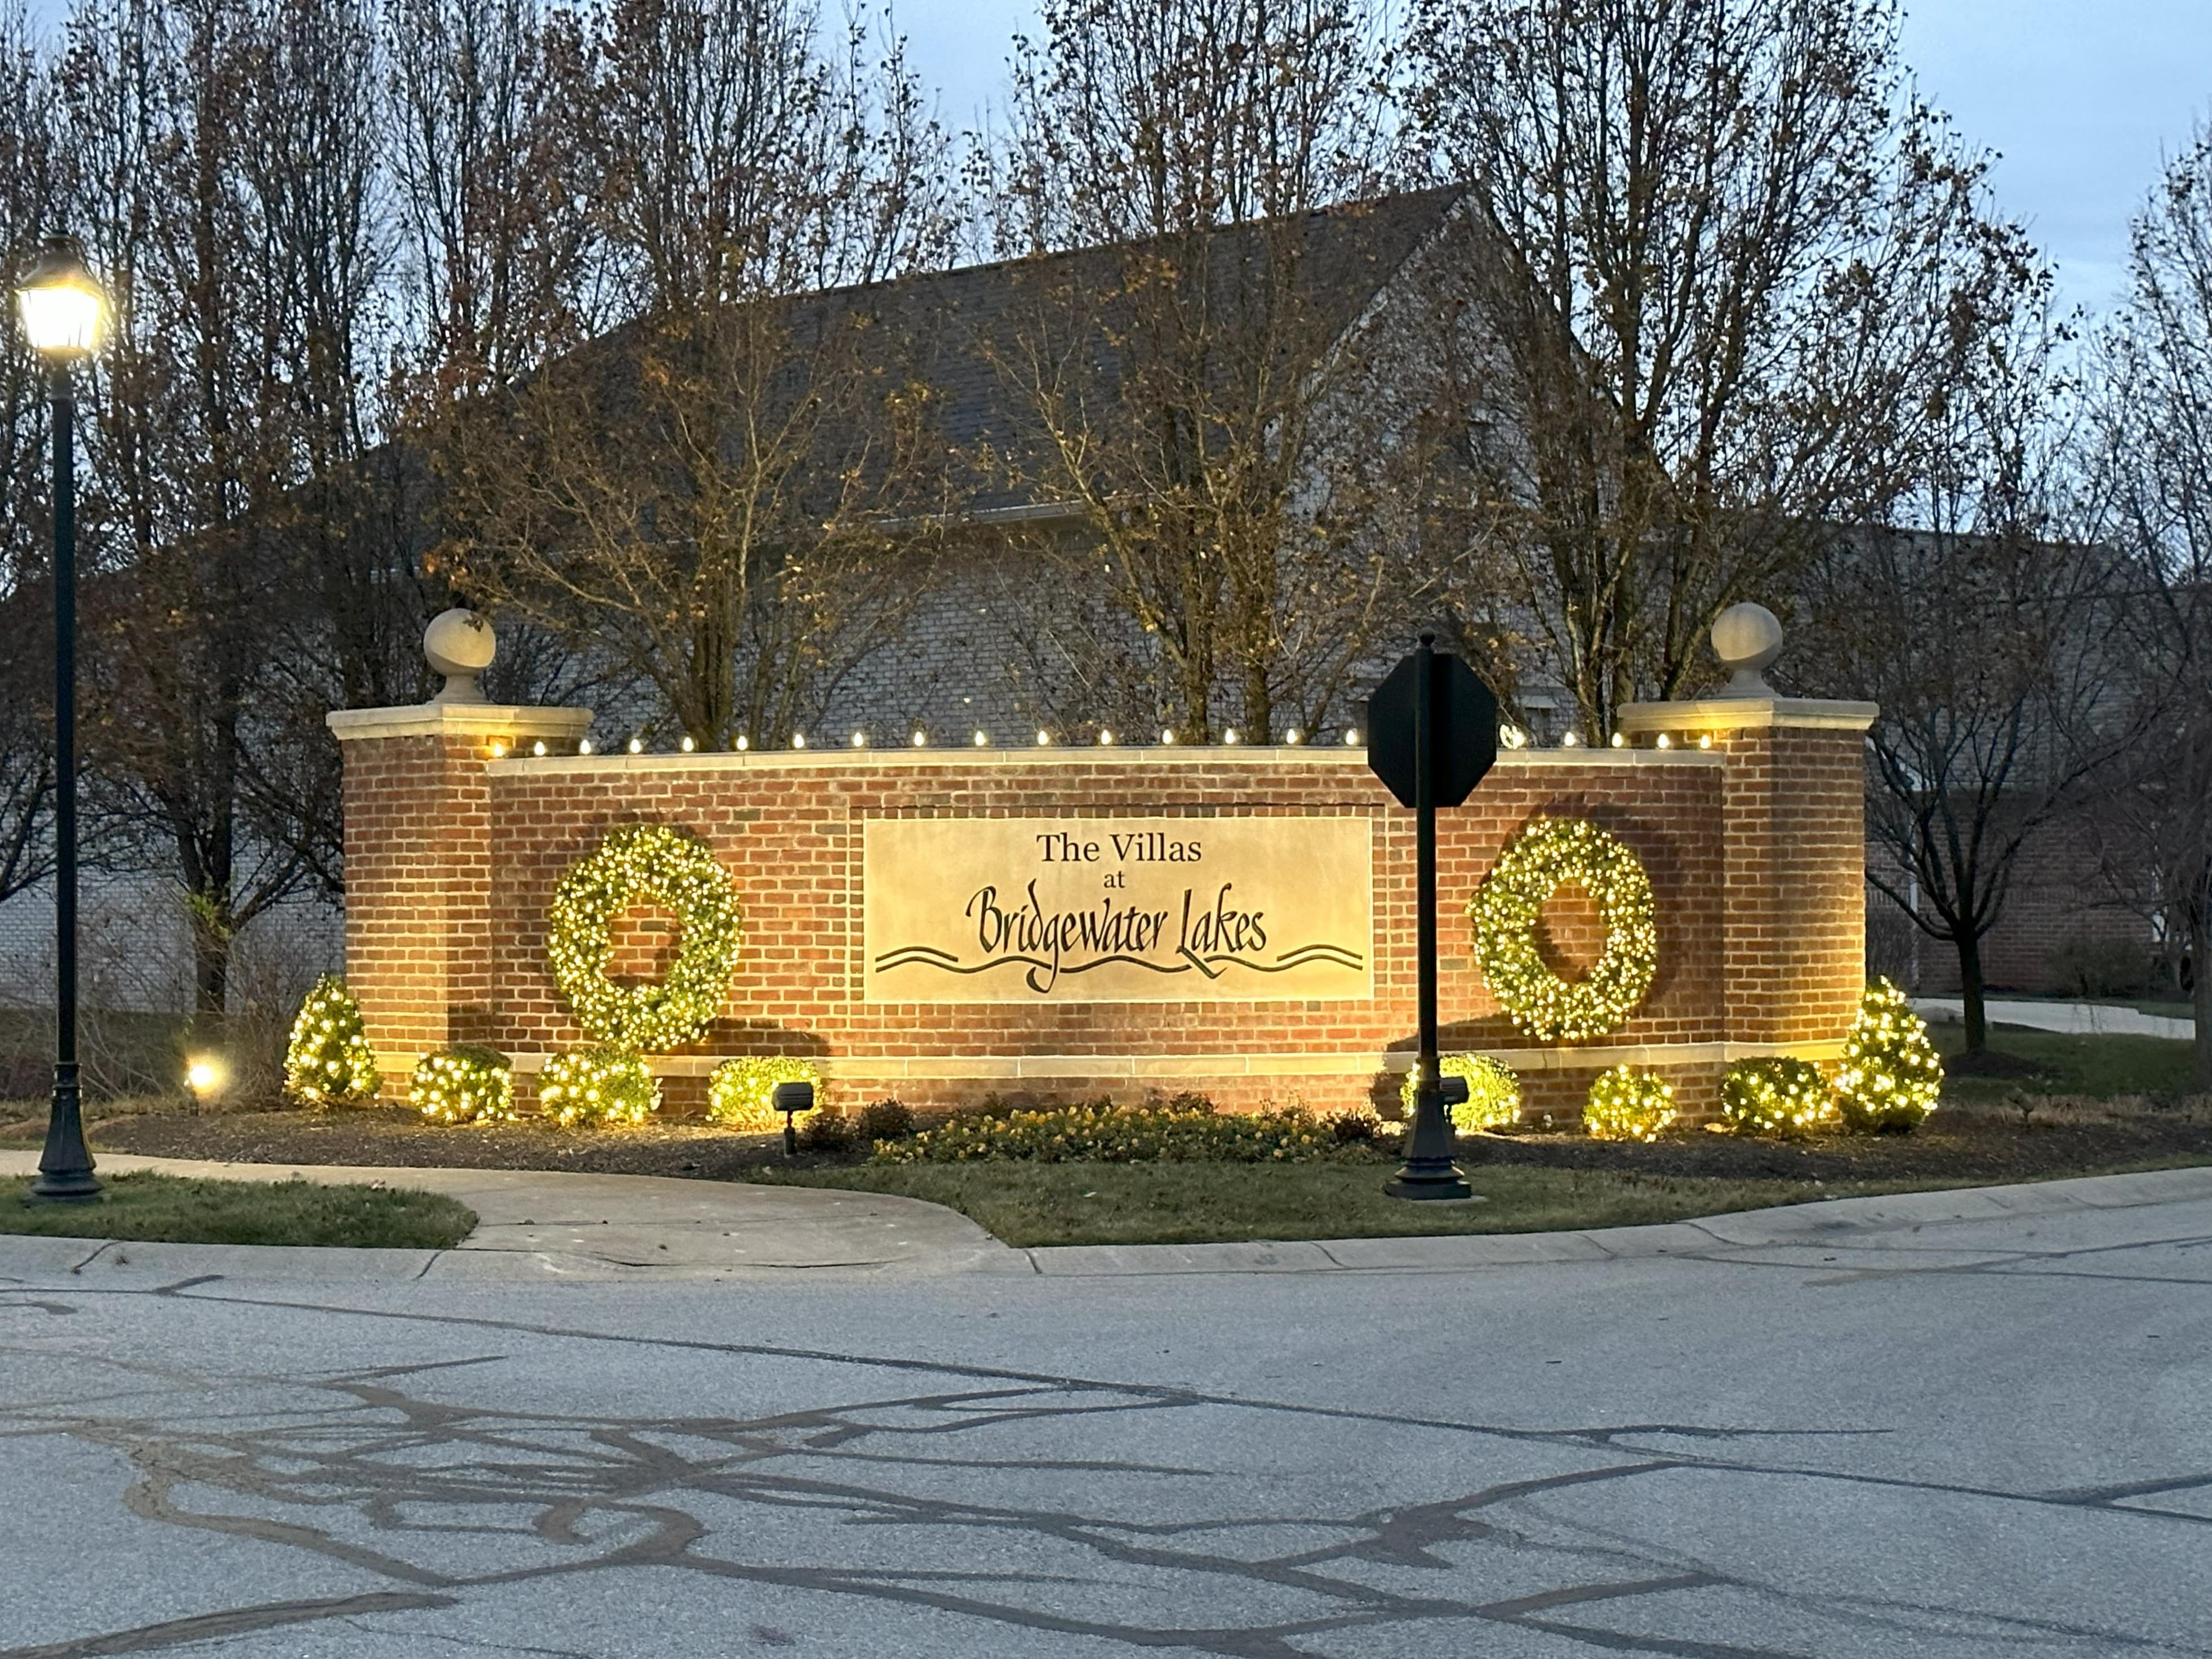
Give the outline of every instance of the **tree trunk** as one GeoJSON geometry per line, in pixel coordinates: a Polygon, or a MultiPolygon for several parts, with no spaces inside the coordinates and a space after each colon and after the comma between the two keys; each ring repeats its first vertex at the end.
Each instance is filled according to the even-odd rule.
{"type": "Polygon", "coordinates": [[[1968,933],[1955,938],[1959,963],[1966,1051],[1972,1054],[1984,1051],[1987,1043],[1984,975],[1978,933],[1968,933]]]}
{"type": "Polygon", "coordinates": [[[2212,973],[2207,970],[2212,964],[2212,906],[2200,907],[2190,929],[2190,941],[2194,1025],[2192,1052],[2192,1085],[2197,1090],[2212,1094],[2212,973]]]}

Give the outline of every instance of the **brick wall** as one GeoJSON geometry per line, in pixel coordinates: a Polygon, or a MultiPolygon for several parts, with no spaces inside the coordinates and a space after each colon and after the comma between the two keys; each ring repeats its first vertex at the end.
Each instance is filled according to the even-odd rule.
{"type": "MultiPolygon", "coordinates": [[[[512,1053],[524,1074],[580,1039],[544,964],[545,909],[559,875],[617,823],[663,821],[702,837],[732,874],[745,917],[743,956],[721,1016],[701,1042],[656,1061],[674,1108],[696,1107],[714,1060],[740,1053],[816,1057],[846,1101],[894,1096],[924,1107],[1004,1094],[1060,1097],[1195,1089],[1231,1107],[1296,1100],[1326,1109],[1390,1093],[1415,1043],[1413,816],[1389,801],[1357,751],[1129,749],[491,758],[493,735],[526,711],[492,711],[475,731],[337,726],[346,740],[349,975],[395,1085],[417,1054],[447,1041],[486,1042],[512,1053]],[[892,1004],[860,1000],[860,830],[871,818],[1356,816],[1373,825],[1375,963],[1371,1000],[1292,1002],[892,1004]]],[[[1863,927],[1857,736],[1835,731],[1737,733],[1711,750],[1507,754],[1466,806],[1440,815],[1441,1007],[1447,1048],[1496,1051],[1522,1072],[1529,1110],[1572,1115],[1595,1070],[1623,1060],[1666,1071],[1693,1111],[1708,1107],[1726,1060],[1746,1048],[1833,1052],[1859,991],[1863,927]],[[1465,905],[1506,842],[1535,816],[1586,816],[1623,839],[1645,862],[1657,896],[1661,965],[1649,997],[1622,1029],[1576,1049],[1537,1046],[1514,1030],[1473,969],[1465,905]]],[[[1554,964],[1570,974],[1595,959],[1598,926],[1589,901],[1570,888],[1548,908],[1543,943],[1554,964]]],[[[618,935],[617,971],[649,973],[673,948],[666,920],[638,914],[618,935]]]]}

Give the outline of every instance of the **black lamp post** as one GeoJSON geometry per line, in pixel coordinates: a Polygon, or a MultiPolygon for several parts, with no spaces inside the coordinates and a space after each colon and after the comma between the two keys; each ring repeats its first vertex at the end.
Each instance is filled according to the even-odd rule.
{"type": "Polygon", "coordinates": [[[56,1063],[48,1131],[32,1196],[52,1200],[89,1200],[101,1192],[82,1131],[77,1054],[77,922],[76,773],[75,744],[74,365],[97,347],[105,300],[73,238],[51,236],[16,289],[18,308],[26,338],[49,366],[52,410],[55,623],[57,1027],[56,1063]]]}

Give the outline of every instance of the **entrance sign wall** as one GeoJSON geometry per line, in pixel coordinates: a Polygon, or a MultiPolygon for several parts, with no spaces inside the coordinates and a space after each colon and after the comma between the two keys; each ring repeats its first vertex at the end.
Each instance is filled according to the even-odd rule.
{"type": "MultiPolygon", "coordinates": [[[[345,757],[348,977],[389,1090],[402,1087],[418,1056],[451,1042],[483,1043],[510,1056],[526,1103],[551,1056],[589,1042],[548,967],[549,908],[562,877],[625,825],[661,823],[696,842],[726,876],[744,929],[720,1006],[696,1039],[647,1057],[671,1110],[702,1110],[714,1066],[735,1056],[785,1056],[818,1066],[832,1100],[896,1098],[924,1109],[995,1096],[1070,1098],[1200,1091],[1229,1108],[1297,1101],[1319,1109],[1395,1102],[1416,1030],[1413,826],[1352,748],[872,750],[710,755],[526,755],[535,741],[574,751],[587,712],[455,704],[334,714],[345,757]]],[[[1861,708],[1771,700],[1649,706],[1667,732],[1710,733],[1712,745],[1506,752],[1463,806],[1438,812],[1443,1047],[1498,1057],[1520,1077],[1525,1113],[1572,1113],[1598,1073],[1623,1063],[1664,1075],[1686,1115],[1711,1112],[1727,1066],[1759,1053],[1832,1060],[1850,1028],[1863,981],[1861,708]],[[1616,1027],[1576,1042],[1517,1030],[1479,971],[1468,906],[1506,849],[1539,818],[1592,822],[1632,854],[1650,880],[1657,972],[1616,1027]]],[[[681,951],[684,919],[647,902],[611,919],[610,975],[622,987],[664,981],[681,951]]],[[[1595,963],[1605,939],[1595,908],[1571,885],[1542,906],[1536,944],[1570,981],[1595,963]]]]}
{"type": "Polygon", "coordinates": [[[863,997],[868,1000],[917,1003],[1205,1002],[1370,998],[1372,820],[1367,817],[1129,817],[876,821],[863,823],[863,997]]]}

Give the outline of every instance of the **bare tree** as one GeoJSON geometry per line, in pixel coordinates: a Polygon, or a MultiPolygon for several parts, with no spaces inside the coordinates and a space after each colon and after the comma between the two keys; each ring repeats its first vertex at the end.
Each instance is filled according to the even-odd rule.
{"type": "Polygon", "coordinates": [[[2039,836],[2069,824],[2106,784],[2137,732],[2132,714],[2111,692],[2124,573],[2112,549],[2081,534],[2087,509],[2077,489],[2075,389],[2062,368],[2069,332],[2049,319],[2045,281],[2009,324],[1991,337],[1936,410],[1893,521],[1836,532],[1817,555],[1806,587],[1814,623],[1804,668],[1826,689],[1878,702],[1881,710],[1869,738],[1869,880],[1922,930],[1956,951],[1969,1054],[1986,1049],[1983,941],[2002,915],[2023,849],[2039,836]]]}
{"type": "Polygon", "coordinates": [[[1514,508],[1499,526],[1536,634],[1590,735],[1601,737],[1625,702],[1676,694],[1705,672],[1698,647],[1711,618],[1730,602],[1776,590],[1835,520],[1880,516],[1907,475],[1926,411],[2027,272],[2028,253],[2014,228],[1989,221],[1981,206],[1981,168],[1900,86],[1892,0],[1418,0],[1412,32],[1418,134],[1430,165],[1470,186],[1477,210],[1462,270],[1502,350],[1496,368],[1518,418],[1488,447],[1492,498],[1514,508]]]}
{"type": "Polygon", "coordinates": [[[593,207],[612,286],[637,313],[611,337],[522,380],[490,407],[461,412],[441,434],[453,534],[439,555],[463,586],[573,641],[652,685],[687,736],[704,746],[786,738],[817,712],[842,674],[889,636],[914,592],[911,524],[942,517],[945,471],[931,458],[932,399],[914,370],[895,296],[870,285],[945,258],[953,227],[945,150],[894,41],[874,63],[859,21],[825,57],[813,13],[775,0],[623,0],[604,15],[592,44],[590,99],[576,112],[598,193],[593,207]]]}
{"type": "Polygon", "coordinates": [[[1071,660],[1090,653],[1111,667],[1151,660],[1152,713],[1193,738],[1231,724],[1264,742],[1285,726],[1312,726],[1424,578],[1381,508],[1419,474],[1389,420],[1378,358],[1352,342],[1370,300],[1449,209],[1444,198],[1374,210],[1389,117],[1382,46],[1370,15],[1341,0],[1056,1],[1044,9],[1042,47],[1018,46],[1011,134],[982,170],[1000,252],[1030,257],[1015,270],[1007,324],[986,339],[1015,413],[989,459],[1014,489],[1067,518],[1030,544],[1082,591],[1103,592],[1146,649],[1085,637],[1091,617],[1057,601],[1030,614],[1071,660]]]}
{"type": "Polygon", "coordinates": [[[2124,659],[2140,714],[2150,729],[2124,787],[2114,792],[2107,808],[2118,830],[2117,853],[2136,881],[2148,886],[2168,930],[2186,949],[2195,1013],[2194,1082],[2212,1090],[2212,132],[2203,130],[2172,164],[2134,227],[2131,298],[2108,338],[2106,420],[2116,527],[2129,553],[2138,598],[2128,609],[2124,659]]]}

